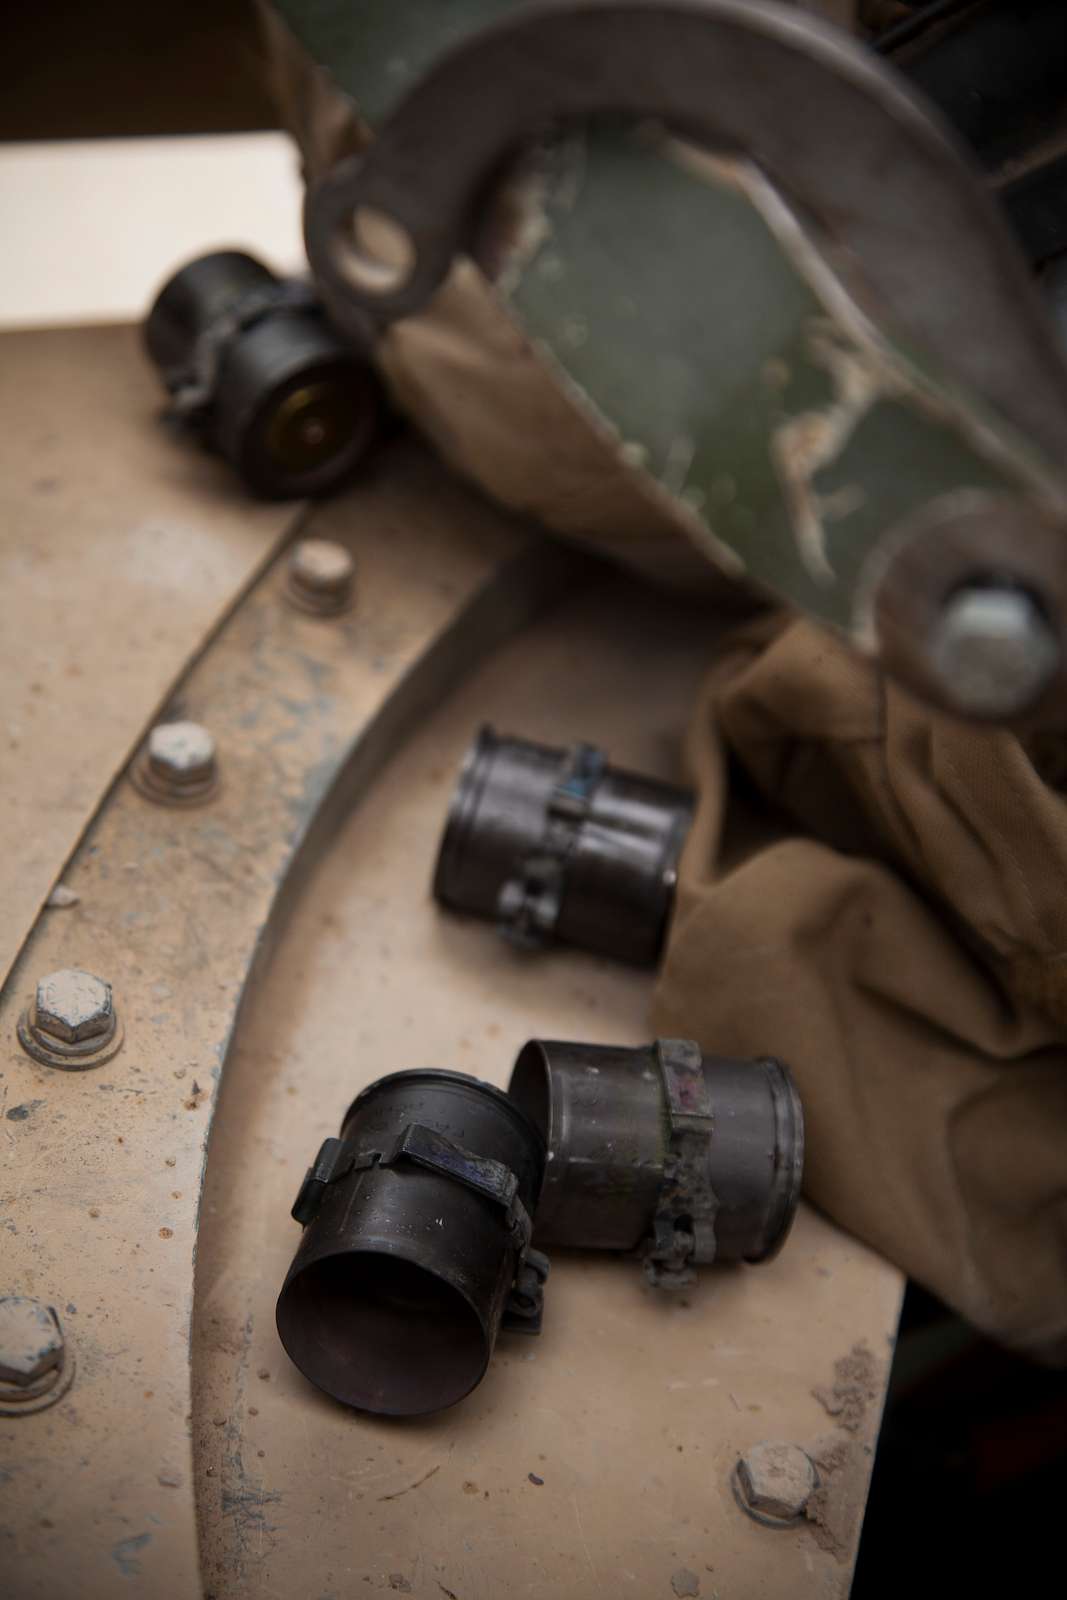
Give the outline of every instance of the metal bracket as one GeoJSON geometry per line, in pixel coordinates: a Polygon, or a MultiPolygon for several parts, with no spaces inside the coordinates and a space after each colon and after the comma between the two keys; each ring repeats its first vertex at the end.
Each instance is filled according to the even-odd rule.
{"type": "Polygon", "coordinates": [[[291,1216],[303,1226],[311,1222],[318,1213],[329,1185],[347,1175],[355,1166],[355,1155],[340,1138],[330,1137],[325,1140],[306,1174],[291,1210],[291,1216]]]}
{"type": "Polygon", "coordinates": [[[505,938],[523,948],[541,948],[554,933],[562,905],[565,871],[591,807],[594,791],[605,770],[607,757],[597,748],[582,741],[569,751],[546,808],[545,833],[536,850],[517,863],[516,874],[502,885],[497,902],[498,925],[505,938]]]}
{"type": "Polygon", "coordinates": [[[714,1133],[714,1117],[699,1046],[693,1041],[663,1038],[656,1043],[657,1060],[663,1080],[670,1133],[668,1157],[664,1165],[664,1181],[651,1237],[644,1248],[644,1268],[649,1281],[654,1287],[683,1288],[693,1281],[693,1266],[711,1264],[716,1256],[715,1221],[719,1203],[710,1182],[711,1146],[714,1133]]]}
{"type": "Polygon", "coordinates": [[[508,1331],[536,1336],[542,1329],[544,1285],[550,1269],[549,1259],[541,1252],[530,1248],[520,1260],[515,1280],[504,1309],[501,1326],[508,1331]]]}
{"type": "Polygon", "coordinates": [[[527,1249],[532,1232],[532,1221],[518,1194],[518,1178],[506,1165],[491,1158],[477,1156],[434,1130],[420,1124],[410,1124],[400,1134],[391,1150],[379,1157],[379,1166],[390,1166],[405,1158],[420,1166],[451,1179],[480,1194],[504,1210],[513,1244],[523,1253],[527,1249]]]}
{"type": "Polygon", "coordinates": [[[355,337],[371,338],[375,327],[420,310],[476,235],[480,209],[511,156],[557,129],[609,113],[653,120],[718,152],[747,154],[849,266],[861,290],[908,345],[926,353],[1058,462],[1067,450],[1067,373],[1021,254],[974,169],[897,74],[837,29],[759,0],[542,0],[518,7],[441,56],[392,112],[367,150],[340,162],[307,196],[305,232],[310,263],[332,313],[355,337]],[[384,261],[358,239],[363,218],[384,220],[403,249],[384,261]]]}

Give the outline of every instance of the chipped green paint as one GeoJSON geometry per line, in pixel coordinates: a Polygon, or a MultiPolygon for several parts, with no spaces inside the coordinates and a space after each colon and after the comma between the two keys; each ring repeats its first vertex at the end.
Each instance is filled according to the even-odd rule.
{"type": "Polygon", "coordinates": [[[807,245],[779,199],[751,166],[710,158],[646,133],[603,128],[555,149],[549,180],[538,191],[541,225],[524,229],[525,255],[505,275],[509,303],[560,372],[617,434],[621,452],[648,472],[687,511],[691,533],[715,560],[739,567],[813,614],[847,628],[866,557],[884,533],[930,500],[959,488],[1036,489],[1041,471],[1020,448],[975,421],[975,409],[877,334],[807,245]]]}
{"type": "MultiPolygon", "coordinates": [[[[546,150],[541,172],[512,184],[513,221],[496,286],[559,379],[630,462],[653,478],[700,547],[727,570],[743,571],[817,618],[857,632],[872,556],[889,532],[935,499],[960,490],[998,490],[1064,509],[1062,477],[919,352],[897,343],[882,312],[867,317],[839,278],[849,263],[827,264],[757,168],[708,156],[657,131],[607,120],[546,150]]],[[[384,0],[278,0],[277,6],[304,47],[329,70],[373,126],[439,53],[516,5],[514,0],[384,0]]]]}
{"type": "Polygon", "coordinates": [[[402,92],[408,89],[438,55],[488,23],[516,8],[520,0],[281,0],[277,3],[271,5],[285,20],[295,37],[315,59],[328,65],[333,76],[357,103],[370,125],[377,125],[402,92]]]}

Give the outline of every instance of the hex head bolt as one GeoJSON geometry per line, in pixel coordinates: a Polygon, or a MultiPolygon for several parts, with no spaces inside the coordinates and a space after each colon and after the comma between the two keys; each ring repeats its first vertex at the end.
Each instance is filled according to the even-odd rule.
{"type": "Polygon", "coordinates": [[[133,768],[133,778],[141,793],[157,803],[174,806],[189,806],[203,803],[214,795],[218,787],[218,766],[215,741],[208,729],[190,720],[155,725],[133,768]]]}
{"type": "Polygon", "coordinates": [[[736,1462],[733,1477],[734,1494],[741,1508],[756,1521],[770,1527],[785,1527],[795,1524],[804,1513],[811,1495],[818,1485],[818,1476],[813,1462],[799,1446],[788,1442],[764,1441],[749,1447],[736,1462]]]}
{"type": "Polygon", "coordinates": [[[337,542],[318,539],[307,539],[295,544],[288,563],[286,596],[290,603],[309,614],[325,617],[339,615],[352,605],[354,586],[354,563],[351,554],[337,542]]]}
{"type": "Polygon", "coordinates": [[[115,1008],[111,985],[93,974],[77,969],[61,969],[38,980],[33,1001],[24,1009],[17,1026],[18,1036],[24,1050],[43,1064],[69,1070],[82,1070],[100,1065],[115,1055],[124,1040],[121,1022],[115,1008]]]}
{"type": "Polygon", "coordinates": [[[1060,647],[1054,632],[1037,602],[1024,588],[974,584],[953,593],[941,612],[930,648],[930,664],[946,696],[961,714],[989,717],[1011,716],[1027,711],[1053,679],[1060,665],[1060,647]]]}
{"type": "Polygon", "coordinates": [[[74,1361],[54,1309],[27,1296],[0,1296],[0,1415],[9,1416],[27,1415],[50,1406],[66,1392],[73,1379],[74,1361]]]}

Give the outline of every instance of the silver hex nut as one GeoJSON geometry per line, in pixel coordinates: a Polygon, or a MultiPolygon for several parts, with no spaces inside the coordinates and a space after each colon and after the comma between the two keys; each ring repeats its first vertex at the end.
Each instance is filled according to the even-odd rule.
{"type": "Polygon", "coordinates": [[[210,782],[215,772],[216,760],[215,742],[208,729],[190,720],[156,725],[150,732],[147,748],[148,763],[158,778],[177,790],[210,782]]]}
{"type": "Polygon", "coordinates": [[[108,1035],[114,1030],[115,1020],[111,985],[95,975],[76,969],[61,969],[41,979],[37,984],[34,1009],[34,1026],[39,1034],[70,1044],[108,1035]]]}
{"type": "Polygon", "coordinates": [[[0,1381],[21,1389],[37,1384],[53,1369],[60,1365],[64,1356],[65,1340],[54,1310],[33,1299],[22,1296],[0,1297],[0,1381]]]}
{"type": "Polygon", "coordinates": [[[798,1446],[790,1442],[764,1441],[747,1448],[736,1464],[736,1482],[742,1507],[759,1519],[777,1523],[792,1522],[802,1515],[817,1484],[815,1467],[809,1456],[798,1446]]]}

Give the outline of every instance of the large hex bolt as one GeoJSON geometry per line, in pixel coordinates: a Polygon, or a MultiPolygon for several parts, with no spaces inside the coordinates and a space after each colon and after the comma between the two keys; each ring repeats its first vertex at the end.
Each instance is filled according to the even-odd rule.
{"type": "Polygon", "coordinates": [[[123,1040],[110,984],[93,974],[77,969],[61,969],[39,979],[32,1004],[23,1012],[18,1025],[19,1040],[28,1052],[44,1064],[78,1069],[97,1065],[113,1056],[123,1040]]]}
{"type": "Polygon", "coordinates": [[[352,600],[354,580],[354,563],[350,552],[336,542],[319,539],[307,539],[295,544],[289,560],[286,595],[290,602],[303,611],[320,616],[336,615],[349,608],[352,600]]]}
{"type": "Polygon", "coordinates": [[[162,804],[189,805],[202,803],[214,794],[218,785],[218,768],[215,742],[209,730],[197,723],[188,720],[160,724],[153,728],[133,772],[137,785],[146,797],[162,804]]]}
{"type": "Polygon", "coordinates": [[[110,1034],[115,1023],[111,985],[94,975],[75,969],[62,969],[38,981],[35,998],[35,1026],[38,1032],[55,1041],[72,1044],[110,1034]]]}
{"type": "Polygon", "coordinates": [[[948,701],[963,714],[991,718],[1008,717],[1022,713],[1032,706],[1054,677],[1060,664],[1060,648],[1055,634],[1035,599],[1023,588],[973,585],[958,590],[942,609],[930,647],[930,664],[948,701]]]}
{"type": "Polygon", "coordinates": [[[734,1469],[734,1491],[739,1504],[754,1519],[769,1526],[789,1526],[801,1517],[818,1482],[816,1470],[809,1456],[798,1446],[789,1442],[766,1441],[750,1446],[739,1459],[734,1469]]]}
{"type": "Polygon", "coordinates": [[[73,1365],[55,1309],[27,1297],[15,1295],[0,1297],[0,1414],[17,1415],[39,1410],[55,1401],[68,1387],[73,1375],[73,1365]]]}

